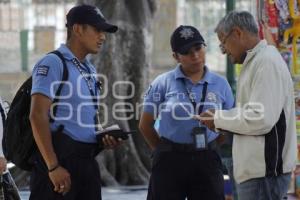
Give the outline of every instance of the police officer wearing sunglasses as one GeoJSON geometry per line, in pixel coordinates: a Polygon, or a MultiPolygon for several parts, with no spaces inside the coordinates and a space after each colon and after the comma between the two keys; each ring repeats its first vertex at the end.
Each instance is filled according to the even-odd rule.
{"type": "Polygon", "coordinates": [[[174,58],[178,63],[174,69],[158,76],[151,84],[145,96],[143,111],[140,122],[140,129],[145,139],[153,151],[153,157],[152,170],[147,200],[183,200],[187,199],[192,200],[206,199],[215,200],[224,199],[222,166],[220,158],[214,149],[213,144],[218,134],[209,130],[203,125],[192,117],[197,114],[209,109],[228,109],[233,106],[234,100],[231,89],[228,83],[225,79],[209,70],[205,63],[205,41],[197,29],[192,26],[179,26],[173,33],[171,37],[171,46],[174,58]],[[155,130],[154,126],[155,120],[159,125],[155,130]]]}

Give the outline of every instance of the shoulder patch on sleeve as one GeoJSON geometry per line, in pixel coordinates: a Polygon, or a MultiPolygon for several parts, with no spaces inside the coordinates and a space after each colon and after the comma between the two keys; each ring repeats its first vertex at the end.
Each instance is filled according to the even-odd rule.
{"type": "Polygon", "coordinates": [[[36,71],[37,75],[36,73],[37,77],[38,75],[43,76],[47,76],[48,74],[49,68],[50,67],[45,65],[41,65],[37,67],[37,73],[36,71]]]}

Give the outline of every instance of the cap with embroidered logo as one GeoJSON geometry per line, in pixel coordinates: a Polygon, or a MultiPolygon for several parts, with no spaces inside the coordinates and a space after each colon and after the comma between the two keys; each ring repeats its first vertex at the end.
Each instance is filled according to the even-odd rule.
{"type": "Polygon", "coordinates": [[[75,24],[87,24],[92,26],[102,31],[112,33],[116,32],[118,29],[118,27],[107,22],[100,10],[96,7],[91,5],[82,4],[74,7],[70,9],[70,10],[66,16],[67,20],[66,27],[71,27],[75,24]]]}
{"type": "Polygon", "coordinates": [[[205,42],[202,36],[198,30],[195,27],[191,26],[182,25],[177,28],[176,28],[171,37],[171,40],[170,40],[172,51],[178,53],[182,54],[186,54],[189,50],[191,48],[195,45],[197,44],[201,44],[205,45],[205,42]]]}

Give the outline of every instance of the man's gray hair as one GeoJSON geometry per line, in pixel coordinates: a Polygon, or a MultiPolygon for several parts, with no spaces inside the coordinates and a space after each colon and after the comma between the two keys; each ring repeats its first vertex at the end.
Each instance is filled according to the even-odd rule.
{"type": "Polygon", "coordinates": [[[230,11],[226,16],[221,19],[214,31],[217,33],[223,32],[223,33],[227,34],[231,31],[233,27],[237,27],[241,28],[241,29],[256,35],[258,34],[258,27],[257,23],[252,14],[246,11],[230,11]]]}

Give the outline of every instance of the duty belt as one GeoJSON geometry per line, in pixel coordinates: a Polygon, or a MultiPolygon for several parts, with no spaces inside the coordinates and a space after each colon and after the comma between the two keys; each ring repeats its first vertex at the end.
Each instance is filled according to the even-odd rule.
{"type": "MultiPolygon", "coordinates": [[[[176,143],[164,137],[161,137],[160,140],[161,142],[158,147],[160,151],[169,152],[167,151],[174,152],[198,152],[195,148],[194,144],[176,143]]],[[[213,141],[208,144],[208,150],[215,150],[216,146],[216,142],[214,141],[213,141]]]]}
{"type": "Polygon", "coordinates": [[[79,157],[89,158],[93,159],[99,152],[100,150],[97,144],[80,142],[74,140],[63,132],[57,132],[52,135],[54,149],[57,154],[59,158],[65,158],[71,155],[79,157]]]}

